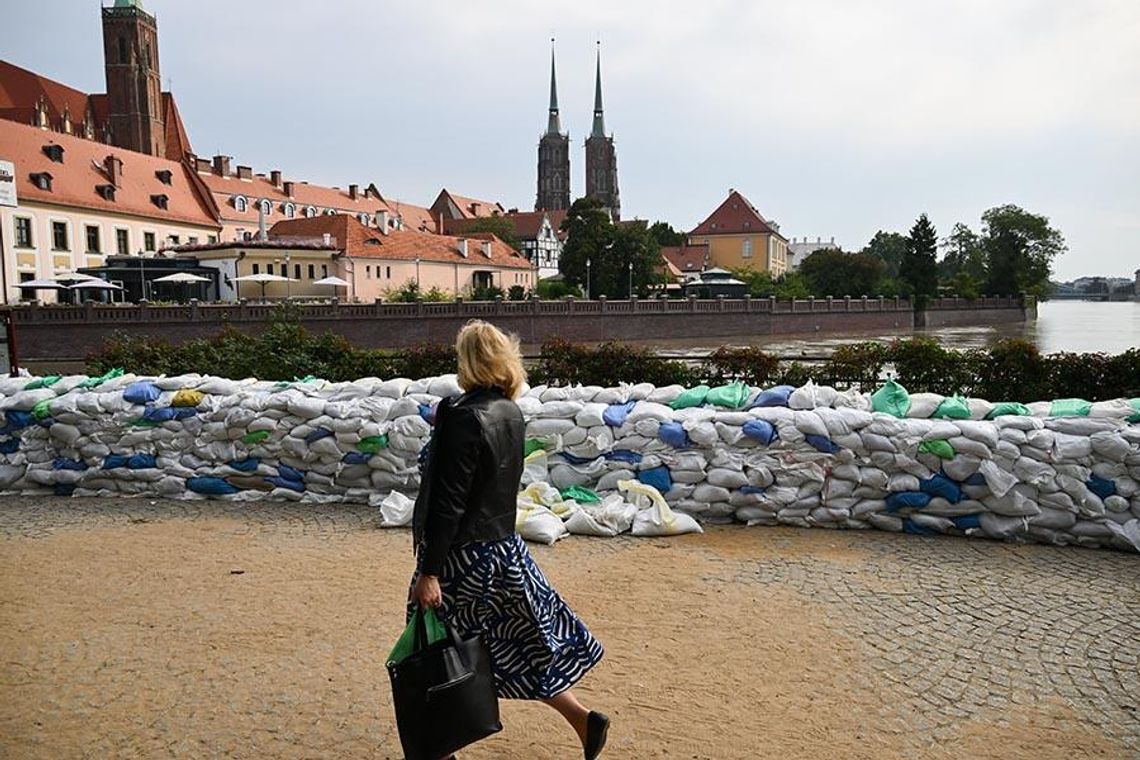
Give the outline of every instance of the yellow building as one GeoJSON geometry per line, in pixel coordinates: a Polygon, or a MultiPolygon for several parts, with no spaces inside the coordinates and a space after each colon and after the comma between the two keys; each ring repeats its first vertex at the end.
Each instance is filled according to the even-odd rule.
{"type": "Polygon", "coordinates": [[[763,218],[753,205],[737,191],[731,190],[727,199],[706,219],[689,233],[689,246],[708,246],[708,265],[729,270],[744,268],[770,272],[774,278],[785,274],[788,267],[788,240],[780,234],[776,226],[763,218]]]}

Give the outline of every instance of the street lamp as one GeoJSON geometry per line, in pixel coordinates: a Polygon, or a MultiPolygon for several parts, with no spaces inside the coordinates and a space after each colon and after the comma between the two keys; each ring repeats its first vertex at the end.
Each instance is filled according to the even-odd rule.
{"type": "Polygon", "coordinates": [[[586,300],[590,300],[591,295],[590,280],[590,276],[591,262],[589,258],[587,258],[586,263],[586,292],[585,294],[586,300]]]}
{"type": "Polygon", "coordinates": [[[629,297],[631,301],[634,295],[633,282],[633,261],[631,260],[628,265],[629,271],[629,297]]]}
{"type": "Polygon", "coordinates": [[[416,268],[416,284],[417,292],[420,288],[420,268],[421,258],[417,257],[415,260],[416,268]]]}
{"type": "MultiPolygon", "coordinates": [[[[291,278],[290,271],[290,266],[291,254],[287,252],[285,255],[285,270],[283,274],[287,278],[291,278]]],[[[291,300],[291,280],[287,279],[286,283],[287,291],[287,300],[291,300]]]]}

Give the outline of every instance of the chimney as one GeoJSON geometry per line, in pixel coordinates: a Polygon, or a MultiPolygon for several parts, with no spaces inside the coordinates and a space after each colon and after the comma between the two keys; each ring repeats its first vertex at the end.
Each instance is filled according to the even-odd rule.
{"type": "Polygon", "coordinates": [[[349,195],[350,199],[354,200],[358,200],[359,190],[359,186],[356,184],[350,184],[348,190],[349,195]]]}
{"type": "Polygon", "coordinates": [[[121,159],[114,155],[108,155],[105,160],[104,167],[111,184],[117,188],[121,187],[122,177],[122,167],[123,163],[121,159]]]}
{"type": "Polygon", "coordinates": [[[492,259],[492,241],[481,241],[481,247],[483,255],[488,259],[492,259]]]}
{"type": "Polygon", "coordinates": [[[471,202],[468,207],[472,215],[477,216],[480,203],[471,202]]]}
{"type": "Polygon", "coordinates": [[[272,170],[270,173],[270,178],[272,183],[275,188],[282,188],[282,174],[280,170],[272,170]]]}
{"type": "Polygon", "coordinates": [[[252,181],[252,168],[248,166],[240,166],[240,164],[237,168],[237,175],[240,180],[252,181]]]}
{"type": "Polygon", "coordinates": [[[230,175],[230,157],[218,154],[213,157],[213,169],[214,173],[225,178],[230,175]]]}
{"type": "Polygon", "coordinates": [[[458,238],[458,251],[460,255],[464,258],[468,258],[468,243],[467,239],[463,238],[458,238]]]}
{"type": "Polygon", "coordinates": [[[376,216],[377,224],[382,234],[388,235],[389,229],[389,212],[385,209],[381,209],[376,212],[376,216]]]}
{"type": "Polygon", "coordinates": [[[194,157],[195,170],[199,173],[209,173],[211,170],[211,164],[208,158],[194,157]]]}
{"type": "Polygon", "coordinates": [[[326,232],[327,233],[323,233],[322,240],[324,247],[331,247],[332,243],[332,238],[331,234],[326,232]]]}
{"type": "Polygon", "coordinates": [[[294,183],[291,181],[284,181],[282,185],[284,193],[290,198],[294,198],[294,183]]]}

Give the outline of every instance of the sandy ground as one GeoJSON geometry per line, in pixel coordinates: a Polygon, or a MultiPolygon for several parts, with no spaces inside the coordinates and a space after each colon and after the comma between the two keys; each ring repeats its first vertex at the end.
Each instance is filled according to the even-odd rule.
{"type": "MultiPolygon", "coordinates": [[[[14,758],[131,757],[400,757],[383,658],[403,627],[402,614],[412,560],[407,532],[306,522],[171,518],[112,525],[73,525],[40,537],[9,536],[0,543],[0,754],[14,758]]],[[[855,574],[864,560],[859,535],[809,531],[720,528],[699,536],[664,539],[574,539],[531,550],[548,576],[605,645],[608,656],[578,687],[583,701],[614,719],[606,758],[879,758],[912,757],[1074,758],[1131,756],[1061,701],[1028,696],[999,715],[965,718],[941,739],[910,727],[914,707],[872,666],[865,646],[835,623],[837,610],[749,575],[757,557],[811,556],[821,566],[855,574]]],[[[580,758],[576,739],[555,714],[541,704],[503,701],[504,732],[460,754],[464,758],[580,758]]]]}

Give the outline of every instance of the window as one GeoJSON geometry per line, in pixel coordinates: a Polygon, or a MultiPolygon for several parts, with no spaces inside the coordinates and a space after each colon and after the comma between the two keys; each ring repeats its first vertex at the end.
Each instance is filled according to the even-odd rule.
{"type": "Polygon", "coordinates": [[[153,194],[151,198],[152,203],[159,208],[164,210],[168,209],[169,197],[164,194],[153,194]]]}
{"type": "Polygon", "coordinates": [[[101,253],[100,227],[93,225],[88,225],[85,227],[86,243],[86,253],[101,253]]]}
{"type": "Polygon", "coordinates": [[[259,274],[260,270],[259,264],[257,263],[253,263],[252,266],[252,273],[255,274],[259,274]]]}
{"type": "Polygon", "coordinates": [[[366,279],[371,279],[372,275],[372,267],[370,266],[366,266],[366,279]]]}
{"type": "Polygon", "coordinates": [[[295,217],[296,209],[295,205],[292,203],[286,203],[283,207],[285,217],[291,219],[295,217]]]}
{"type": "Polygon", "coordinates": [[[362,225],[368,226],[370,218],[367,213],[362,213],[357,217],[362,225]]]}
{"type": "Polygon", "coordinates": [[[259,201],[259,208],[260,212],[267,216],[271,215],[272,209],[272,204],[267,200],[263,199],[259,201]]]}
{"type": "Polygon", "coordinates": [[[128,49],[126,39],[121,36],[118,39],[118,57],[119,63],[128,63],[128,49]]]}
{"type": "Polygon", "coordinates": [[[274,274],[274,264],[270,263],[269,263],[267,264],[266,265],[266,273],[271,275],[274,274]]]}
{"type": "Polygon", "coordinates": [[[180,236],[171,234],[168,238],[169,245],[174,246],[178,246],[180,243],[180,236]]]}
{"type": "Polygon", "coordinates": [[[33,173],[29,176],[34,186],[41,190],[48,192],[52,192],[52,174],[45,172],[38,173],[33,173]]]}
{"type": "Polygon", "coordinates": [[[152,232],[144,232],[144,247],[145,251],[152,252],[156,250],[156,235],[152,232]]]}
{"type": "Polygon", "coordinates": [[[118,255],[125,256],[129,255],[129,233],[127,229],[116,229],[116,250],[118,255]]]}
{"type": "Polygon", "coordinates": [[[172,185],[173,173],[169,170],[160,170],[155,173],[160,182],[168,186],[172,185]]]}
{"type": "Polygon", "coordinates": [[[214,244],[218,242],[218,236],[216,235],[209,235],[208,238],[208,242],[212,244],[214,244]]]}
{"type": "Polygon", "coordinates": [[[32,223],[30,218],[20,217],[15,217],[15,246],[21,248],[33,248],[32,223]]]}
{"type": "Polygon", "coordinates": [[[198,244],[199,240],[197,236],[189,236],[188,239],[188,244],[193,245],[194,245],[198,244]]]}
{"type": "Polygon", "coordinates": [[[336,215],[336,210],[331,208],[327,208],[324,213],[329,216],[336,215]]]}
{"type": "Polygon", "coordinates": [[[391,277],[391,267],[387,265],[386,270],[386,278],[390,279],[391,277]]]}
{"type": "Polygon", "coordinates": [[[307,268],[308,279],[312,280],[315,279],[315,264],[309,264],[307,268]]]}
{"type": "Polygon", "coordinates": [[[68,238],[68,228],[65,222],[55,221],[51,223],[52,233],[53,250],[60,251],[69,251],[70,249],[68,238]]]}
{"type": "Polygon", "coordinates": [[[247,211],[248,206],[246,198],[242,196],[235,196],[233,199],[233,204],[236,211],[243,213],[247,211]]]}
{"type": "Polygon", "coordinates": [[[753,254],[753,242],[751,238],[747,238],[743,241],[742,252],[742,258],[751,258],[753,254]]]}
{"type": "Polygon", "coordinates": [[[311,218],[316,216],[317,212],[316,208],[312,206],[308,206],[305,210],[305,216],[311,218]]]}
{"type": "Polygon", "coordinates": [[[300,264],[294,264],[294,279],[298,280],[302,280],[302,268],[300,264]]]}
{"type": "Polygon", "coordinates": [[[321,271],[322,279],[326,277],[328,277],[328,265],[326,264],[322,264],[321,267],[321,271]]]}
{"type": "Polygon", "coordinates": [[[54,144],[50,144],[43,147],[44,154],[48,156],[51,161],[58,163],[63,163],[64,148],[62,146],[54,144]]]}
{"type": "Polygon", "coordinates": [[[114,185],[108,184],[103,184],[96,186],[96,192],[105,200],[114,202],[115,196],[116,189],[114,185]]]}

